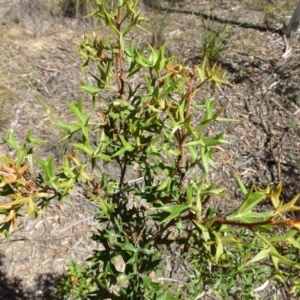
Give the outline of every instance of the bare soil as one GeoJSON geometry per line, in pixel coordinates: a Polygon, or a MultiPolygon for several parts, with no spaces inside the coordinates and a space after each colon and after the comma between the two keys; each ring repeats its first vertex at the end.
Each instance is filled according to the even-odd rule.
{"type": "MultiPolygon", "coordinates": [[[[288,200],[299,192],[300,166],[300,125],[299,121],[300,109],[300,65],[299,61],[300,51],[299,42],[296,37],[290,40],[293,51],[289,58],[283,59],[284,44],[279,30],[296,7],[297,1],[259,1],[217,0],[214,12],[218,26],[222,20],[227,23],[232,33],[227,48],[221,55],[218,61],[228,72],[227,77],[231,85],[215,90],[208,90],[198,98],[199,103],[206,97],[216,98],[216,109],[223,109],[223,116],[235,121],[215,125],[211,128],[211,134],[225,130],[225,139],[232,143],[219,149],[217,160],[218,167],[211,179],[226,187],[226,197],[214,201],[220,215],[230,213],[242,199],[232,175],[237,172],[247,187],[254,185],[262,187],[282,181],[284,188],[283,196],[288,200]],[[264,25],[265,9],[269,5],[275,8],[275,15],[271,20],[271,30],[264,25]]],[[[62,151],[62,145],[57,142],[61,134],[53,124],[59,120],[70,121],[72,117],[66,106],[68,102],[76,100],[79,96],[81,60],[77,52],[82,33],[90,31],[92,26],[82,20],[55,17],[45,8],[33,7],[23,10],[20,1],[0,0],[0,34],[1,38],[0,53],[0,132],[3,137],[10,128],[21,142],[31,128],[36,136],[48,140],[47,144],[39,149],[37,154],[43,157],[50,155],[58,158],[62,151]]],[[[21,220],[18,228],[12,230],[9,241],[0,236],[0,299],[53,299],[53,286],[64,272],[69,260],[84,261],[97,246],[88,238],[99,226],[94,217],[95,205],[79,193],[70,196],[72,204],[52,202],[39,219],[21,220]]],[[[169,54],[181,56],[192,65],[201,61],[200,46],[202,19],[196,12],[209,15],[212,7],[211,1],[199,1],[179,0],[169,13],[141,5],[145,15],[150,21],[147,26],[150,32],[156,33],[163,23],[163,39],[167,42],[169,54]]],[[[261,299],[272,299],[275,294],[281,299],[287,299],[284,290],[280,292],[271,290],[261,292],[261,299]]],[[[135,36],[138,42],[151,41],[152,34],[140,33],[135,36]]],[[[11,150],[2,146],[2,152],[11,150]]],[[[89,100],[84,98],[88,107],[89,100]]],[[[163,2],[165,8],[169,3],[163,2]]]]}

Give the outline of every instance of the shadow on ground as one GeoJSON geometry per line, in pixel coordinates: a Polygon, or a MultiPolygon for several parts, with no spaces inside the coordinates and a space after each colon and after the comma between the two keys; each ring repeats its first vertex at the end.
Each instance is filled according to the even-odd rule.
{"type": "Polygon", "coordinates": [[[60,281],[61,276],[56,274],[49,273],[36,275],[35,280],[35,285],[31,289],[22,287],[22,279],[18,277],[18,273],[13,279],[8,279],[8,278],[3,270],[4,261],[5,257],[0,253],[0,300],[37,300],[44,299],[42,300],[52,299],[50,300],[61,299],[57,296],[55,296],[54,289],[55,285],[60,281]]]}

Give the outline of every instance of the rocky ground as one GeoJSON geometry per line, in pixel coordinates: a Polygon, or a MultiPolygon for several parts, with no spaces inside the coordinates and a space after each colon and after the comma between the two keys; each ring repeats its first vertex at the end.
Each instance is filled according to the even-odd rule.
{"type": "MultiPolygon", "coordinates": [[[[219,0],[214,2],[214,15],[217,22],[211,21],[210,26],[217,28],[226,22],[228,33],[227,46],[218,61],[228,72],[227,78],[231,84],[218,90],[208,90],[206,94],[199,96],[199,102],[207,95],[216,99],[216,108],[223,108],[223,116],[235,121],[213,127],[212,132],[225,131],[225,138],[232,143],[224,147],[217,157],[218,167],[212,178],[226,187],[226,197],[215,201],[220,214],[229,213],[241,199],[232,175],[235,170],[247,186],[255,185],[261,187],[282,181],[284,188],[283,196],[288,200],[299,191],[300,168],[299,149],[300,143],[299,118],[300,114],[299,59],[300,52],[299,41],[295,38],[291,39],[292,55],[286,59],[281,58],[285,48],[279,30],[295,8],[297,1],[257,1],[219,0]]],[[[57,141],[61,135],[53,124],[59,120],[72,120],[66,104],[79,98],[81,60],[77,52],[82,33],[88,32],[92,25],[79,18],[63,18],[45,6],[39,6],[38,1],[0,0],[0,34],[1,38],[0,53],[0,132],[3,137],[10,128],[19,140],[25,137],[28,130],[32,129],[36,136],[48,140],[47,144],[39,150],[39,155],[44,156],[51,154],[58,157],[62,150],[57,141]]],[[[0,237],[0,299],[52,299],[53,285],[65,270],[66,263],[72,259],[85,260],[96,246],[87,238],[99,226],[93,217],[94,205],[79,194],[73,194],[71,204],[52,203],[38,220],[22,220],[18,229],[14,229],[9,240],[0,237]]],[[[139,42],[150,41],[156,36],[167,42],[169,53],[180,57],[192,64],[201,62],[200,42],[206,15],[211,13],[212,1],[183,0],[176,3],[169,12],[144,5],[140,6],[146,17],[152,21],[147,24],[150,33],[138,33],[136,38],[139,42]]],[[[168,2],[162,2],[163,7],[167,7],[168,2]]],[[[2,146],[1,151],[10,151],[2,146]]],[[[283,292],[280,299],[286,299],[283,292]]]]}

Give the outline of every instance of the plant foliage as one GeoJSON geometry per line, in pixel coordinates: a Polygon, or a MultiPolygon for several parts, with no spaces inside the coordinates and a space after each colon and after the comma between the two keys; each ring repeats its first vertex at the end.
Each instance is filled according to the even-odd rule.
{"type": "Polygon", "coordinates": [[[226,143],[222,132],[208,135],[206,130],[215,122],[230,121],[221,118],[221,112],[214,108],[214,100],[206,99],[203,88],[207,85],[219,86],[227,83],[224,71],[217,66],[209,66],[205,58],[199,66],[190,67],[172,57],[165,56],[165,45],[157,49],[146,43],[139,48],[133,37],[137,29],[142,30],[142,24],[145,20],[137,9],[138,0],[119,0],[118,4],[108,6],[102,0],[97,0],[97,8],[89,15],[101,20],[110,31],[110,37],[101,36],[101,27],[81,42],[79,52],[83,59],[83,70],[93,78],[93,82],[82,82],[82,90],[90,94],[93,116],[84,111],[81,99],[68,105],[74,115],[74,122],[67,124],[62,122],[57,124],[65,133],[64,138],[72,148],[64,157],[63,165],[56,169],[52,157],[44,159],[34,157],[33,150],[42,143],[29,133],[24,145],[20,146],[11,132],[2,140],[14,150],[15,158],[5,154],[2,159],[0,178],[1,195],[9,199],[4,203],[0,203],[0,211],[4,218],[1,225],[1,232],[7,234],[11,224],[17,225],[17,219],[25,207],[25,216],[38,215],[41,206],[53,198],[66,199],[79,182],[85,185],[90,199],[101,205],[96,217],[104,229],[93,235],[93,240],[101,245],[101,250],[94,251],[86,266],[72,265],[58,288],[58,292],[63,298],[90,299],[196,299],[208,290],[214,290],[226,300],[232,294],[248,300],[256,297],[257,288],[275,280],[288,287],[291,293],[299,293],[299,276],[289,276],[299,272],[299,236],[300,220],[287,218],[288,212],[300,210],[297,205],[298,195],[289,202],[281,199],[281,185],[264,189],[253,188],[247,189],[236,175],[236,181],[245,198],[239,207],[227,215],[218,216],[213,204],[213,198],[222,198],[224,191],[210,177],[216,147],[226,143]],[[171,277],[165,269],[168,254],[175,257],[175,253],[183,260],[186,268],[180,279],[171,277]],[[116,172],[97,172],[97,161],[114,166],[116,172]],[[38,177],[31,175],[30,170],[40,165],[41,173],[38,177]],[[271,208],[262,212],[260,208],[261,202],[269,202],[271,208]]]}

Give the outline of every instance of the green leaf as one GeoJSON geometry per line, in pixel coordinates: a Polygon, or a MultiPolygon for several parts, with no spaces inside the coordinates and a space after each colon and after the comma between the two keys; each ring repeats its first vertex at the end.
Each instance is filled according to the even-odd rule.
{"type": "Polygon", "coordinates": [[[207,79],[205,69],[206,69],[207,59],[205,55],[203,60],[199,68],[198,66],[197,69],[196,68],[200,81],[199,85],[203,84],[207,79]]]}
{"type": "Polygon", "coordinates": [[[215,231],[213,231],[214,236],[215,234],[216,241],[216,245],[217,247],[215,257],[215,261],[217,265],[218,263],[220,258],[224,252],[222,241],[220,235],[215,231]]]}
{"type": "MultiPolygon", "coordinates": [[[[190,207],[193,203],[193,186],[187,186],[186,191],[187,199],[187,203],[190,207]]],[[[202,207],[198,208],[201,209],[201,208],[202,207]]]]}
{"type": "Polygon", "coordinates": [[[90,144],[88,143],[72,143],[71,145],[77,148],[82,150],[88,154],[90,158],[91,157],[92,157],[94,153],[94,151],[90,144]]]}
{"type": "Polygon", "coordinates": [[[164,219],[161,223],[166,222],[178,217],[179,216],[190,208],[190,205],[184,204],[181,204],[177,205],[167,206],[156,208],[159,210],[170,213],[170,215],[164,219]]]}
{"type": "Polygon", "coordinates": [[[2,139],[4,142],[2,144],[6,143],[17,152],[17,154],[16,167],[20,168],[24,162],[26,156],[29,150],[27,145],[25,143],[24,147],[21,148],[18,143],[14,136],[12,131],[9,131],[6,138],[2,138],[2,139]]]}
{"type": "Polygon", "coordinates": [[[262,242],[265,246],[258,254],[246,263],[246,266],[264,259],[267,258],[271,257],[273,262],[274,266],[278,273],[280,273],[279,267],[279,263],[287,265],[292,267],[299,268],[300,268],[300,265],[295,263],[295,262],[283,256],[277,251],[275,247],[268,242],[266,237],[263,236],[257,232],[256,235],[260,238],[262,242]]]}
{"type": "Polygon", "coordinates": [[[45,175],[46,181],[52,181],[50,180],[54,177],[53,164],[53,157],[48,157],[46,160],[38,159],[38,161],[45,175]]]}
{"type": "Polygon", "coordinates": [[[107,162],[111,162],[112,161],[111,157],[103,153],[98,153],[94,155],[93,156],[93,157],[97,157],[102,159],[103,160],[107,162]]]}
{"type": "Polygon", "coordinates": [[[133,151],[134,148],[132,144],[126,141],[126,139],[121,135],[119,135],[119,137],[123,146],[120,150],[113,154],[112,157],[116,157],[121,155],[128,151],[129,152],[133,151]]]}
{"type": "Polygon", "coordinates": [[[192,161],[191,159],[192,163],[196,163],[199,162],[200,157],[198,156],[198,152],[197,147],[194,147],[194,145],[187,145],[190,143],[186,143],[185,146],[186,146],[188,150],[191,155],[192,161]]]}
{"type": "Polygon", "coordinates": [[[276,212],[283,213],[291,212],[295,212],[300,211],[300,206],[294,205],[297,203],[300,196],[300,194],[297,194],[292,200],[287,203],[283,204],[282,200],[278,208],[276,208],[276,212]]]}
{"type": "Polygon", "coordinates": [[[6,143],[10,145],[17,153],[20,153],[22,151],[21,148],[18,143],[14,136],[13,132],[10,129],[9,131],[6,138],[3,138],[2,136],[2,140],[6,143]]]}
{"type": "Polygon", "coordinates": [[[158,51],[155,49],[149,44],[148,43],[148,47],[150,48],[151,53],[148,59],[152,64],[154,66],[156,64],[158,57],[158,51]]]}
{"type": "Polygon", "coordinates": [[[241,180],[236,172],[235,171],[234,176],[241,191],[244,195],[247,195],[248,191],[241,180]]]}
{"type": "Polygon", "coordinates": [[[164,182],[160,184],[157,190],[159,191],[166,190],[164,191],[168,191],[170,190],[170,186],[172,182],[172,178],[168,177],[163,181],[164,182]]]}
{"type": "Polygon", "coordinates": [[[96,201],[100,203],[100,207],[101,207],[100,213],[102,217],[108,219],[109,221],[110,215],[110,214],[114,212],[114,205],[107,202],[104,198],[97,196],[96,197],[92,196],[92,200],[96,201]]]}
{"type": "Polygon", "coordinates": [[[263,249],[255,256],[245,264],[247,266],[254,263],[269,257],[270,251],[270,246],[268,247],[263,249]]]}
{"type": "Polygon", "coordinates": [[[169,137],[169,140],[171,140],[171,139],[176,132],[182,128],[183,123],[181,122],[171,122],[172,130],[169,137]]]}
{"type": "Polygon", "coordinates": [[[135,14],[134,18],[132,18],[132,20],[128,26],[127,26],[123,32],[123,36],[124,36],[130,31],[140,22],[140,12],[136,13],[138,14],[135,14]]]}
{"type": "Polygon", "coordinates": [[[153,67],[153,66],[149,60],[141,54],[135,49],[135,56],[134,54],[135,61],[137,64],[144,68],[149,68],[153,67]]]}
{"type": "Polygon", "coordinates": [[[203,167],[205,171],[206,176],[209,172],[209,167],[211,159],[211,151],[209,151],[206,147],[202,147],[201,150],[201,158],[203,167]]]}
{"type": "MultiPolygon", "coordinates": [[[[71,134],[72,134],[80,130],[81,128],[81,126],[77,124],[67,124],[59,123],[55,123],[55,125],[71,134]]],[[[62,138],[64,139],[67,137],[62,138]]]]}
{"type": "Polygon", "coordinates": [[[97,87],[95,87],[86,83],[82,82],[81,89],[93,95],[98,93],[102,90],[97,87]]]}
{"type": "Polygon", "coordinates": [[[125,251],[127,251],[134,252],[134,253],[138,251],[136,247],[135,247],[130,243],[117,243],[119,242],[115,243],[115,245],[119,247],[121,249],[125,251]]]}
{"type": "Polygon", "coordinates": [[[105,19],[106,25],[110,27],[119,37],[120,33],[114,24],[113,18],[112,15],[107,12],[106,9],[103,8],[103,12],[105,19]]]}
{"type": "Polygon", "coordinates": [[[35,218],[39,215],[40,211],[40,210],[37,206],[35,202],[34,202],[32,198],[30,198],[28,202],[28,206],[25,217],[33,216],[35,218]]]}
{"type": "Polygon", "coordinates": [[[199,138],[199,144],[203,147],[209,147],[218,145],[223,144],[228,144],[230,143],[223,139],[224,132],[223,134],[223,132],[218,135],[212,138],[207,138],[200,135],[199,138]]]}
{"type": "Polygon", "coordinates": [[[280,200],[282,189],[282,183],[280,183],[275,187],[270,189],[269,186],[266,190],[266,192],[268,196],[271,201],[274,208],[275,209],[280,208],[278,207],[283,205],[282,204],[280,200]]]}
{"type": "Polygon", "coordinates": [[[86,123],[88,119],[85,115],[84,116],[82,105],[82,99],[80,99],[76,102],[69,103],[68,106],[77,117],[83,124],[87,124],[86,123]]]}
{"type": "MultiPolygon", "coordinates": [[[[210,233],[210,231],[202,224],[194,220],[192,220],[193,224],[198,228],[199,232],[201,232],[202,237],[206,243],[207,242],[210,240],[211,240],[210,233]]],[[[210,247],[208,245],[204,245],[206,248],[210,250],[210,247]]]]}
{"type": "Polygon", "coordinates": [[[277,243],[285,243],[288,245],[292,245],[292,247],[299,249],[300,249],[300,246],[299,239],[297,240],[293,237],[296,235],[298,235],[299,231],[300,230],[294,229],[293,229],[282,235],[277,235],[266,239],[272,244],[277,243]]]}
{"type": "Polygon", "coordinates": [[[117,157],[124,154],[126,151],[127,153],[127,149],[124,147],[123,147],[120,149],[111,156],[111,158],[117,157]]]}
{"type": "Polygon", "coordinates": [[[62,195],[63,196],[65,196],[74,186],[76,177],[71,177],[70,179],[61,181],[59,182],[59,186],[62,190],[63,188],[62,195]]]}
{"type": "Polygon", "coordinates": [[[29,131],[26,138],[26,143],[32,147],[32,149],[38,148],[37,147],[45,142],[44,140],[36,138],[33,135],[32,130],[29,130],[29,131]]]}
{"type": "Polygon", "coordinates": [[[157,73],[161,72],[165,67],[169,60],[165,58],[165,52],[166,44],[165,44],[160,47],[158,55],[158,58],[154,67],[157,73]]]}
{"type": "Polygon", "coordinates": [[[253,212],[252,209],[258,204],[265,199],[265,195],[259,192],[254,192],[250,191],[247,195],[245,200],[239,208],[233,213],[226,217],[227,220],[232,220],[239,221],[245,223],[250,223],[257,222],[257,219],[265,220],[271,217],[273,213],[272,211],[258,213],[260,212],[253,212]]]}
{"type": "MultiPolygon", "coordinates": [[[[300,267],[299,263],[296,263],[296,262],[289,259],[279,253],[274,246],[270,246],[270,256],[271,256],[273,260],[274,257],[276,261],[278,261],[278,263],[283,264],[296,268],[300,269],[300,267]]],[[[277,262],[275,266],[275,264],[274,264],[277,271],[279,271],[279,268],[277,262]]]]}

